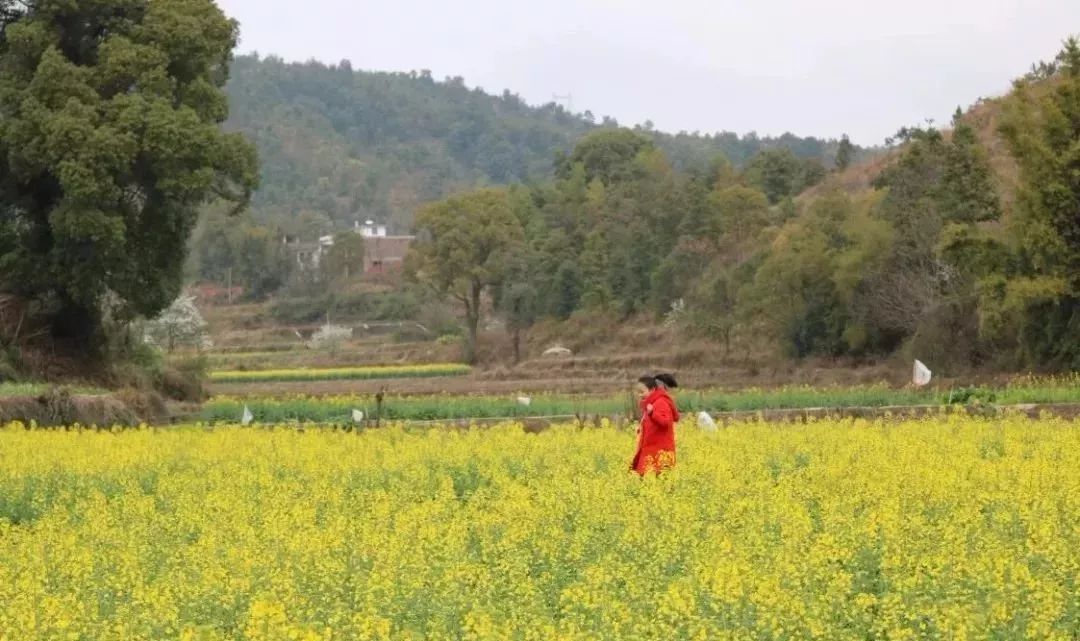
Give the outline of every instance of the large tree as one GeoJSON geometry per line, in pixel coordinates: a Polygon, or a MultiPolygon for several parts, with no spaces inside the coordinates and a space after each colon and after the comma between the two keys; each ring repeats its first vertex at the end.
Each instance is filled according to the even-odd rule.
{"type": "Polygon", "coordinates": [[[0,0],[0,205],[6,220],[1,233],[15,236],[15,242],[0,244],[0,287],[38,301],[50,312],[55,335],[86,341],[96,334],[105,298],[117,302],[111,312],[122,317],[155,315],[175,300],[181,288],[187,240],[203,204],[220,199],[243,207],[257,183],[257,162],[253,148],[239,135],[223,133],[219,127],[229,112],[223,91],[239,27],[210,0],[0,0]]]}
{"type": "Polygon", "coordinates": [[[1080,369],[1080,248],[1080,39],[1069,38],[1053,67],[1058,72],[1048,87],[1032,87],[1022,80],[1008,104],[1001,130],[1020,168],[1023,181],[1018,195],[1015,228],[1019,241],[1014,248],[1013,271],[995,285],[986,287],[992,301],[985,314],[986,320],[1001,331],[1015,328],[1021,354],[1029,364],[1080,369]]]}
{"type": "Polygon", "coordinates": [[[484,294],[491,288],[502,283],[514,261],[515,253],[523,246],[524,234],[520,222],[514,212],[509,193],[504,189],[485,189],[449,198],[421,209],[416,222],[418,239],[411,249],[407,266],[410,277],[433,288],[441,294],[450,295],[464,306],[467,330],[466,359],[475,362],[477,337],[484,294]]]}
{"type": "Polygon", "coordinates": [[[635,161],[641,153],[653,150],[656,145],[648,138],[628,129],[606,129],[589,134],[578,143],[570,155],[558,160],[555,167],[557,176],[564,179],[569,177],[575,166],[581,165],[584,169],[586,181],[598,180],[606,185],[617,182],[624,182],[639,177],[641,168],[635,161]]]}

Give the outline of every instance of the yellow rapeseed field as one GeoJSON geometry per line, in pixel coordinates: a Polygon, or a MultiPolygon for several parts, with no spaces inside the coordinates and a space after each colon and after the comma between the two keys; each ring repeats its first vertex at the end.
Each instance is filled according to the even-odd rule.
{"type": "Polygon", "coordinates": [[[943,639],[1077,639],[1080,621],[1080,421],[944,417],[914,422],[819,422],[806,425],[737,424],[710,435],[682,426],[678,468],[662,477],[641,480],[626,471],[634,435],[609,428],[581,430],[568,426],[533,435],[511,426],[467,432],[394,428],[357,433],[196,427],[125,432],[28,432],[15,425],[0,431],[0,640],[78,640],[627,639],[943,639]]]}

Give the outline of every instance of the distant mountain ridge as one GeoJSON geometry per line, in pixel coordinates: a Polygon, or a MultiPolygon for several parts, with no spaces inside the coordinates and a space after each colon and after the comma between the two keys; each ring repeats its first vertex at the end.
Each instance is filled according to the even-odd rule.
{"type": "MultiPolygon", "coordinates": [[[[257,145],[262,166],[262,181],[253,206],[256,218],[304,233],[307,227],[344,226],[361,217],[384,221],[400,231],[408,227],[419,205],[477,185],[543,181],[551,177],[558,154],[569,152],[580,138],[595,128],[619,126],[613,119],[596,120],[589,114],[572,114],[556,103],[532,107],[508,90],[497,96],[467,87],[460,76],[436,82],[429,72],[391,73],[354,70],[350,64],[287,63],[278,58],[249,55],[236,58],[227,89],[232,107],[228,127],[246,133],[257,145]]],[[[720,154],[739,166],[764,149],[787,148],[800,158],[818,158],[830,165],[838,141],[786,134],[774,138],[724,132],[713,135],[663,133],[638,127],[665,151],[675,168],[707,167],[720,154]]]]}

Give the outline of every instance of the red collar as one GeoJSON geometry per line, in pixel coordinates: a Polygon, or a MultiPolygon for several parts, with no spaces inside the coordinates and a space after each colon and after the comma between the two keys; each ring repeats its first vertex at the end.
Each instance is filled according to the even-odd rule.
{"type": "Polygon", "coordinates": [[[670,397],[665,389],[661,387],[656,387],[643,399],[640,402],[641,407],[651,404],[655,404],[655,402],[661,398],[666,398],[670,399],[670,397]]]}

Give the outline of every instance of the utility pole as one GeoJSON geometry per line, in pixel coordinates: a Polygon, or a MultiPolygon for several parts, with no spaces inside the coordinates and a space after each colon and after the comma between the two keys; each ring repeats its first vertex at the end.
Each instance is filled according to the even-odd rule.
{"type": "Polygon", "coordinates": [[[233,302],[232,277],[232,267],[230,266],[227,271],[227,302],[230,306],[233,302]]]}
{"type": "Polygon", "coordinates": [[[553,94],[553,100],[557,103],[561,101],[565,101],[566,110],[570,113],[573,113],[573,98],[572,94],[568,93],[564,95],[557,94],[553,94]]]}

